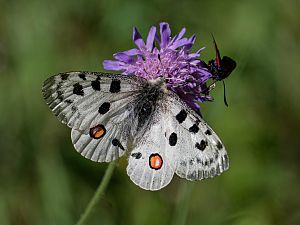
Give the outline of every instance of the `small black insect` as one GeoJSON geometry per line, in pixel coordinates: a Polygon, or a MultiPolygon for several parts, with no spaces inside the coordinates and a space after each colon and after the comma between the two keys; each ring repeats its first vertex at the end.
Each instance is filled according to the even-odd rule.
{"type": "Polygon", "coordinates": [[[216,57],[208,62],[208,68],[213,76],[213,79],[220,81],[228,77],[235,68],[236,66],[236,62],[231,58],[227,56],[223,56],[221,60],[220,52],[217,46],[217,44],[213,36],[213,41],[216,53],[216,57]]]}
{"type": "MultiPolygon", "coordinates": [[[[226,106],[228,106],[226,98],[225,89],[225,84],[224,79],[228,77],[236,67],[236,62],[231,58],[227,56],[224,56],[221,58],[219,49],[218,48],[217,44],[214,37],[212,35],[213,41],[213,42],[216,54],[215,59],[209,60],[208,64],[204,63],[204,64],[210,72],[212,75],[213,80],[215,80],[211,86],[217,81],[223,81],[224,91],[224,102],[226,106]]],[[[208,94],[209,90],[209,87],[208,90],[205,90],[204,93],[208,94]]]]}

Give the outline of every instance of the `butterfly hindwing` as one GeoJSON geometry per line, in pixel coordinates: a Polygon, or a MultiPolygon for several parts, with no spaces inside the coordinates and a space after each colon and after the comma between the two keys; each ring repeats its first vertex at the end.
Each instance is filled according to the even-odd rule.
{"type": "Polygon", "coordinates": [[[71,138],[76,150],[85,157],[95,161],[104,162],[109,162],[123,155],[127,147],[128,138],[130,129],[128,129],[134,120],[132,103],[139,92],[142,85],[143,80],[133,76],[126,76],[106,74],[90,72],[71,72],[69,73],[63,73],[52,77],[45,81],[43,88],[44,97],[47,103],[60,121],[72,128],[71,138]]]}
{"type": "Polygon", "coordinates": [[[190,109],[185,103],[180,100],[178,96],[170,92],[157,102],[157,106],[153,117],[148,126],[148,130],[141,139],[135,140],[136,145],[133,150],[129,158],[129,163],[127,168],[127,172],[132,181],[143,189],[150,190],[159,190],[168,184],[175,173],[181,177],[190,180],[199,180],[215,176],[220,174],[228,168],[228,159],[226,151],[218,137],[210,127],[205,123],[201,117],[190,109]],[[157,168],[151,164],[157,162],[157,168]]]}
{"type": "Polygon", "coordinates": [[[185,103],[180,100],[178,96],[170,92],[167,99],[173,118],[175,131],[178,137],[176,153],[176,174],[181,177],[190,180],[199,180],[215,176],[221,174],[223,171],[227,170],[229,165],[227,153],[221,141],[216,134],[204,121],[198,114],[188,108],[185,103]]]}
{"type": "Polygon", "coordinates": [[[174,174],[176,166],[176,161],[175,156],[174,147],[169,144],[169,140],[166,136],[166,130],[169,130],[171,126],[170,120],[169,122],[170,117],[158,108],[151,123],[149,128],[142,138],[137,143],[134,147],[130,155],[128,160],[127,173],[132,181],[137,185],[144,189],[149,190],[158,190],[164,187],[169,184],[174,174]]]}
{"type": "Polygon", "coordinates": [[[90,159],[97,162],[109,162],[114,160],[118,158],[124,154],[127,149],[128,137],[128,132],[127,128],[129,124],[127,123],[123,123],[115,125],[111,123],[103,123],[91,128],[89,132],[83,131],[78,130],[73,128],[71,132],[71,138],[74,146],[77,151],[86,158],[90,159]]]}

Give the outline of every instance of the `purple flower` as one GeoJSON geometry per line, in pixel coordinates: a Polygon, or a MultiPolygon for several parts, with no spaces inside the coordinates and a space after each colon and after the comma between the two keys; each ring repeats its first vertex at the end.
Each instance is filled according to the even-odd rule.
{"type": "Polygon", "coordinates": [[[166,85],[168,89],[174,92],[192,108],[199,113],[200,105],[197,103],[213,99],[209,96],[206,96],[201,93],[207,89],[206,82],[212,75],[205,66],[202,61],[198,59],[203,48],[194,53],[189,52],[195,41],[195,34],[189,38],[183,37],[186,31],[185,27],[176,35],[172,39],[171,35],[171,31],[168,23],[162,22],[164,23],[160,23],[160,39],[156,33],[156,27],[151,27],[147,37],[146,44],[136,28],[133,29],[133,40],[138,48],[134,48],[127,51],[115,53],[114,56],[115,60],[104,60],[103,65],[105,69],[110,70],[121,71],[123,75],[133,74],[149,80],[155,79],[162,76],[166,78],[166,85]]]}

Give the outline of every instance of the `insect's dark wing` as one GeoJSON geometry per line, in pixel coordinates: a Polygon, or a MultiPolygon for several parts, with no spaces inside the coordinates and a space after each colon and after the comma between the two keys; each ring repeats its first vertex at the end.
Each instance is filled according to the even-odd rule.
{"type": "Polygon", "coordinates": [[[222,65],[221,64],[221,58],[219,50],[217,46],[217,44],[213,35],[212,34],[213,40],[213,42],[216,54],[215,59],[215,65],[216,65],[218,69],[220,69],[222,65]]]}
{"type": "Polygon", "coordinates": [[[227,75],[226,77],[230,75],[232,71],[236,68],[236,62],[231,58],[227,56],[223,56],[221,63],[222,64],[222,68],[224,72],[225,75],[227,75]]]}
{"type": "Polygon", "coordinates": [[[130,131],[129,128],[134,119],[132,103],[141,89],[144,80],[133,76],[125,76],[92,72],[71,72],[69,73],[62,73],[52,77],[44,82],[43,91],[44,97],[47,103],[59,120],[72,128],[72,141],[76,150],[85,157],[98,162],[104,161],[108,162],[113,160],[124,154],[124,152],[127,148],[127,144],[130,131]]]}

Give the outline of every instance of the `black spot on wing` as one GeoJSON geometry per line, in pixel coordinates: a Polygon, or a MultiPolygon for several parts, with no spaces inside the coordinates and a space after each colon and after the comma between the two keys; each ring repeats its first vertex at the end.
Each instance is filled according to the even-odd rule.
{"type": "Polygon", "coordinates": [[[195,133],[195,134],[199,131],[199,127],[195,124],[189,128],[189,132],[195,133]]]}
{"type": "Polygon", "coordinates": [[[77,76],[79,76],[79,78],[83,79],[81,80],[86,80],[86,75],[84,73],[81,73],[77,76]]]}
{"type": "Polygon", "coordinates": [[[190,159],[189,163],[191,166],[195,163],[195,159],[190,159]]]}
{"type": "Polygon", "coordinates": [[[121,89],[120,85],[121,81],[119,80],[112,80],[110,87],[110,92],[112,93],[116,93],[120,92],[120,87],[121,89]]]}
{"type": "Polygon", "coordinates": [[[67,80],[69,76],[69,74],[63,73],[65,74],[61,74],[60,76],[62,80],[67,80]]]}
{"type": "Polygon", "coordinates": [[[169,142],[170,146],[175,146],[177,142],[177,134],[173,132],[173,134],[172,132],[170,136],[169,137],[169,142]]]}
{"type": "Polygon", "coordinates": [[[199,176],[197,172],[198,171],[193,171],[192,173],[188,174],[187,175],[187,179],[194,180],[200,179],[198,178],[199,176]]]}
{"type": "Polygon", "coordinates": [[[223,147],[223,146],[220,141],[218,141],[217,146],[217,147],[220,151],[223,147]]]}
{"type": "Polygon", "coordinates": [[[197,124],[198,126],[201,121],[197,118],[195,122],[196,126],[197,124]]]}
{"type": "Polygon", "coordinates": [[[122,149],[122,150],[126,150],[124,148],[118,139],[113,139],[112,142],[113,145],[118,147],[122,149]]]}
{"type": "Polygon", "coordinates": [[[78,109],[74,104],[71,108],[71,110],[73,113],[77,111],[78,109]]]}
{"type": "Polygon", "coordinates": [[[74,102],[70,99],[68,99],[64,101],[68,104],[70,104],[74,102]]]}
{"type": "Polygon", "coordinates": [[[63,92],[60,90],[58,90],[57,93],[58,97],[57,95],[57,99],[61,102],[63,101],[64,97],[63,96],[63,92]]]}
{"type": "Polygon", "coordinates": [[[108,102],[104,102],[99,108],[98,112],[101,114],[104,114],[108,112],[110,108],[110,103],[108,102]]]}
{"type": "Polygon", "coordinates": [[[206,148],[207,144],[208,144],[207,141],[201,140],[200,144],[197,142],[195,145],[196,148],[202,151],[206,148]]]}
{"type": "Polygon", "coordinates": [[[185,161],[181,161],[180,164],[181,166],[186,167],[187,166],[187,162],[185,161]]]}
{"type": "Polygon", "coordinates": [[[136,159],[140,159],[142,156],[143,155],[139,152],[135,153],[133,153],[130,155],[136,159]]]}
{"type": "Polygon", "coordinates": [[[207,129],[205,132],[206,135],[212,135],[212,134],[211,130],[207,129]]]}
{"type": "Polygon", "coordinates": [[[81,85],[78,83],[77,83],[73,85],[73,92],[74,94],[83,96],[84,94],[83,88],[82,85],[81,85]]]}
{"type": "Polygon", "coordinates": [[[186,111],[182,109],[176,116],[176,120],[180,123],[184,122],[187,117],[187,112],[186,111]]]}
{"type": "Polygon", "coordinates": [[[97,79],[91,82],[91,84],[92,88],[96,91],[100,91],[100,77],[97,77],[97,79]]]}
{"type": "Polygon", "coordinates": [[[215,159],[216,161],[219,157],[219,154],[216,150],[215,155],[215,159]]]}

